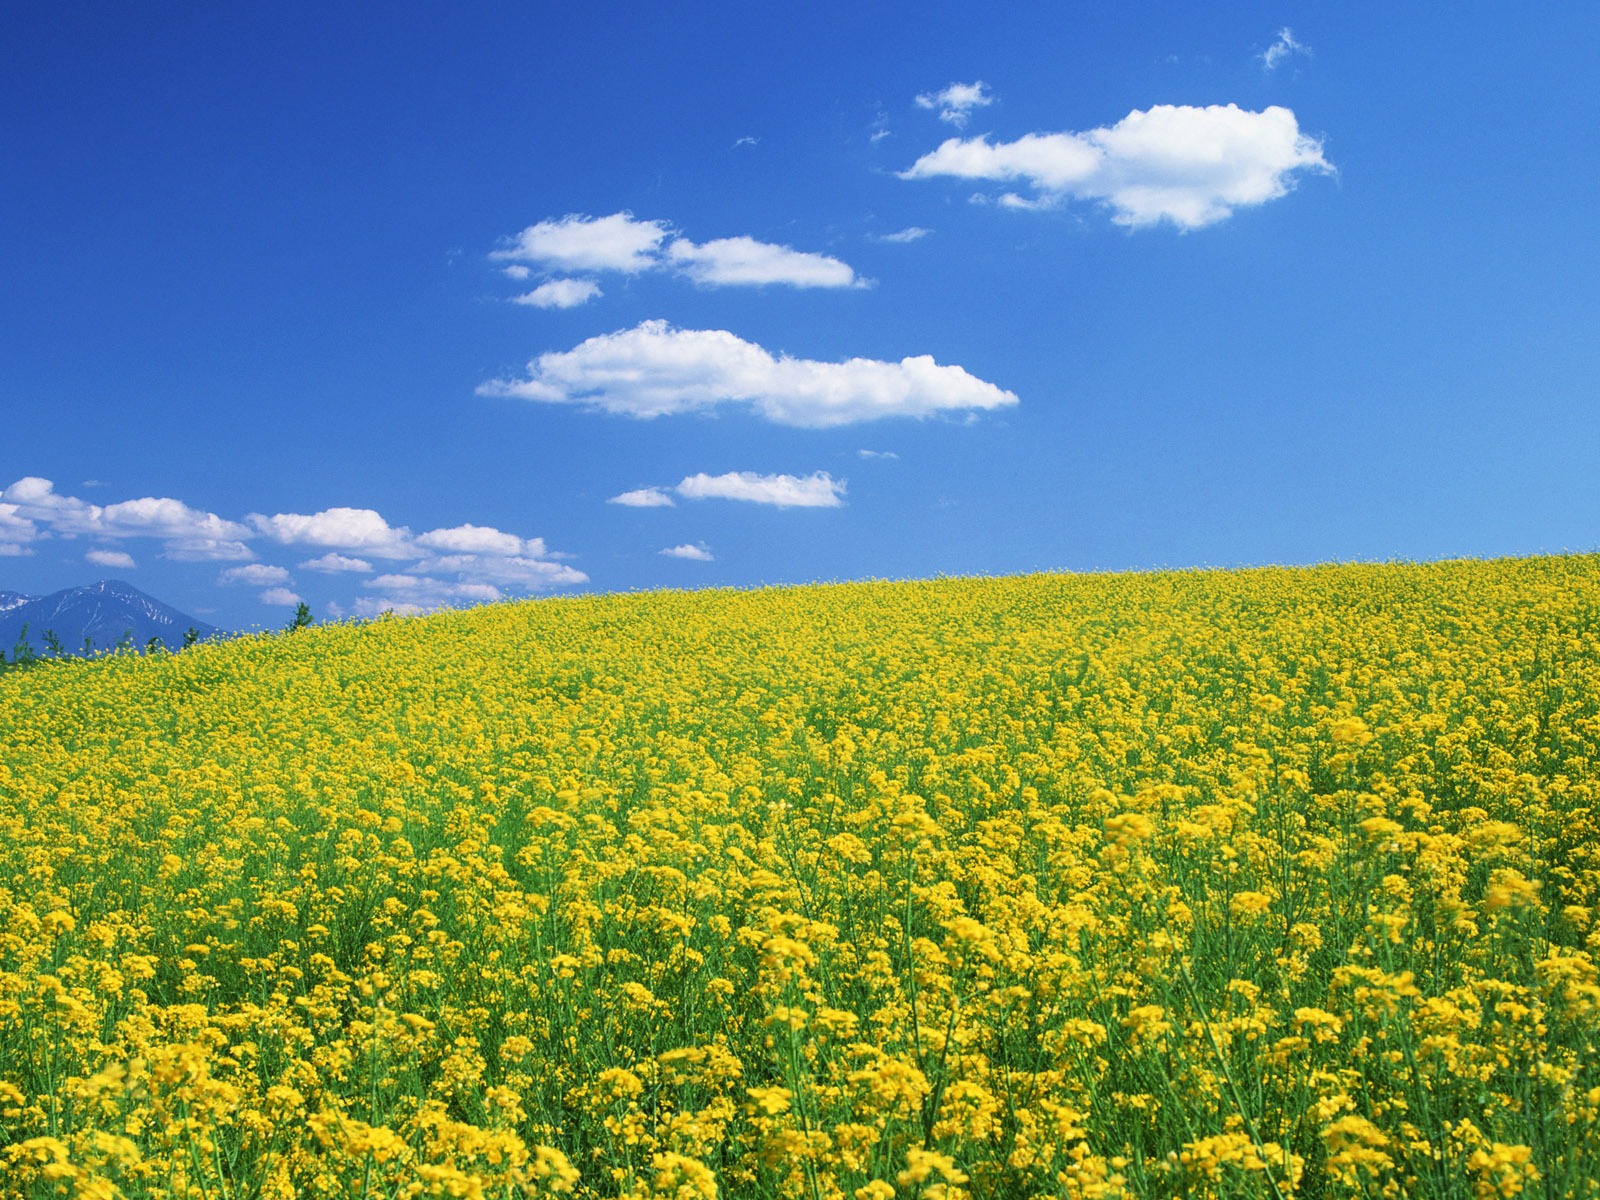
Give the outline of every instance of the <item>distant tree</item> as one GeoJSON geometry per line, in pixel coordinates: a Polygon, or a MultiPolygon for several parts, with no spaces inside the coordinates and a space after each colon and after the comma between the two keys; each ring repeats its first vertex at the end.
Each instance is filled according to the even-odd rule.
{"type": "Polygon", "coordinates": [[[197,630],[194,626],[190,626],[186,631],[182,640],[182,648],[186,649],[196,644],[200,638],[197,630]]]}
{"type": "Polygon", "coordinates": [[[92,657],[94,653],[92,639],[91,635],[85,635],[84,640],[84,657],[92,657]]]}
{"type": "Polygon", "coordinates": [[[132,652],[134,648],[134,635],[132,629],[125,629],[114,646],[114,652],[119,654],[132,652]]]}
{"type": "Polygon", "coordinates": [[[301,629],[310,627],[313,623],[313,618],[308,605],[302,601],[298,606],[292,620],[286,628],[286,632],[292,633],[301,629]]]}
{"type": "Polygon", "coordinates": [[[159,636],[152,636],[147,642],[144,649],[144,653],[150,655],[162,653],[166,650],[165,644],[159,636]]]}
{"type": "Polygon", "coordinates": [[[67,656],[68,652],[59,637],[51,628],[45,632],[44,639],[52,658],[63,658],[67,656]]]}
{"type": "Polygon", "coordinates": [[[29,665],[37,660],[37,656],[28,638],[28,624],[24,622],[12,652],[12,664],[20,666],[29,665]]]}

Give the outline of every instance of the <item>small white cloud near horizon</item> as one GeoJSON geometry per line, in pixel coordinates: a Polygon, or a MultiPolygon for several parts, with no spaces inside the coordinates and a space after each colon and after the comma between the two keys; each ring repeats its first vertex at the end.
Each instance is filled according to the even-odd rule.
{"type": "Polygon", "coordinates": [[[601,288],[593,280],[576,278],[559,278],[548,281],[529,292],[512,298],[513,303],[548,309],[566,309],[580,306],[602,294],[601,288]]]}
{"type": "Polygon", "coordinates": [[[658,487],[646,487],[625,492],[608,499],[606,503],[629,507],[668,507],[675,506],[671,496],[658,487]]]}
{"type": "Polygon", "coordinates": [[[1297,54],[1309,57],[1313,54],[1310,47],[1296,40],[1291,30],[1287,26],[1279,30],[1276,41],[1258,56],[1265,72],[1272,72],[1286,59],[1297,54]]]}
{"type": "Polygon", "coordinates": [[[702,542],[692,544],[686,543],[662,549],[657,553],[665,556],[694,561],[705,562],[714,561],[714,556],[706,545],[702,542]]]}
{"type": "Polygon", "coordinates": [[[821,471],[802,477],[785,474],[764,475],[754,472],[742,471],[714,475],[699,473],[687,477],[675,487],[676,494],[687,499],[721,499],[762,504],[778,507],[833,508],[842,506],[846,485],[845,480],[836,480],[827,472],[821,471]]]}
{"type": "Polygon", "coordinates": [[[260,593],[260,601],[265,604],[275,606],[296,606],[303,602],[303,597],[286,587],[272,587],[260,593]]]}
{"type": "Polygon", "coordinates": [[[743,405],[772,423],[807,428],[825,428],[891,417],[925,418],[940,413],[988,411],[1017,404],[1017,395],[978,378],[957,365],[940,365],[928,354],[893,362],[855,358],[835,363],[774,354],[725,330],[682,330],[656,319],[629,329],[589,338],[570,351],[544,353],[529,364],[527,378],[486,380],[477,389],[479,395],[525,399],[541,403],[578,405],[593,410],[648,420],[667,415],[710,412],[723,405],[743,405]]]}
{"type": "Polygon", "coordinates": [[[1114,125],[1082,132],[1030,133],[1014,141],[991,143],[986,137],[949,139],[899,174],[906,181],[942,177],[1028,184],[1034,195],[1004,194],[999,203],[1012,208],[1050,208],[1073,198],[1105,204],[1114,223],[1134,230],[1168,222],[1187,232],[1227,219],[1239,208],[1259,205],[1288,193],[1298,172],[1334,173],[1319,140],[1301,132],[1293,111],[1275,105],[1255,113],[1230,104],[1204,107],[1161,105],[1131,112],[1114,125]]]}
{"type": "Polygon", "coordinates": [[[136,569],[137,565],[131,555],[123,551],[103,549],[91,549],[84,555],[85,561],[92,564],[106,567],[122,569],[136,569]]]}
{"type": "Polygon", "coordinates": [[[227,569],[221,572],[217,582],[222,585],[242,584],[261,586],[291,583],[290,573],[284,567],[258,563],[251,563],[243,566],[227,569]]]}
{"type": "Polygon", "coordinates": [[[952,83],[938,92],[919,94],[913,99],[918,108],[935,111],[939,119],[958,128],[965,128],[973,109],[990,106],[995,98],[982,80],[970,84],[952,83]]]}
{"type": "Polygon", "coordinates": [[[363,573],[372,571],[372,565],[364,559],[344,556],[333,551],[319,557],[302,562],[298,564],[300,568],[327,573],[363,573]]]}

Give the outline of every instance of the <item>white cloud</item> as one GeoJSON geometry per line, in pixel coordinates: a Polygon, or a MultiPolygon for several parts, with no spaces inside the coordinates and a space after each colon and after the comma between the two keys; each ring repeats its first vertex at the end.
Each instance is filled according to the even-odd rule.
{"type": "Polygon", "coordinates": [[[84,556],[86,561],[92,564],[106,567],[124,569],[135,569],[137,565],[131,555],[123,551],[119,551],[103,549],[90,549],[84,556]]]}
{"type": "Polygon", "coordinates": [[[669,507],[675,505],[671,496],[658,487],[648,487],[622,493],[609,499],[607,503],[631,507],[669,507]]]}
{"type": "Polygon", "coordinates": [[[626,210],[601,218],[570,214],[558,220],[546,220],[522,230],[510,246],[494,252],[491,259],[529,264],[548,270],[640,272],[657,266],[657,249],[672,231],[663,221],[638,221],[626,210]]]}
{"type": "Polygon", "coordinates": [[[548,281],[529,292],[513,298],[514,303],[549,309],[565,309],[579,306],[602,294],[599,285],[590,279],[561,278],[548,281]]]}
{"type": "Polygon", "coordinates": [[[253,553],[242,541],[230,539],[200,538],[182,538],[166,542],[164,557],[179,561],[202,562],[249,560],[254,557],[253,553]]]}
{"type": "Polygon", "coordinates": [[[516,397],[544,403],[571,404],[642,419],[712,410],[723,404],[746,404],[765,419],[784,425],[823,428],[888,417],[925,417],[943,412],[989,410],[1017,404],[1017,396],[952,365],[938,365],[931,356],[908,357],[897,363],[859,358],[834,363],[778,356],[725,330],[680,330],[662,321],[647,321],[634,328],[591,338],[569,351],[545,353],[530,363],[527,379],[487,381],[478,387],[479,394],[516,397]]]}
{"type": "Polygon", "coordinates": [[[746,236],[714,239],[699,245],[682,238],[675,239],[667,248],[668,259],[696,283],[712,286],[782,284],[802,288],[841,288],[861,285],[853,269],[840,260],[824,255],[797,251],[789,247],[761,242],[746,236]]]}
{"type": "Polygon", "coordinates": [[[518,281],[525,281],[533,275],[531,269],[525,265],[514,263],[502,268],[502,272],[506,277],[518,281]]]}
{"type": "Polygon", "coordinates": [[[276,606],[296,606],[303,602],[303,598],[298,594],[284,587],[273,587],[261,592],[260,601],[265,604],[276,606]]]}
{"type": "Polygon", "coordinates": [[[745,471],[713,476],[701,473],[687,477],[675,488],[677,494],[687,499],[725,499],[764,504],[780,507],[840,507],[846,487],[845,481],[833,479],[827,472],[819,471],[803,477],[784,474],[766,475],[745,471]]]}
{"type": "MultiPolygon", "coordinates": [[[[527,280],[535,267],[543,273],[561,271],[641,273],[647,271],[673,271],[705,286],[756,286],[775,284],[806,288],[841,288],[864,286],[851,267],[836,258],[742,236],[715,239],[701,244],[675,235],[676,231],[665,221],[640,221],[627,211],[600,218],[574,214],[528,227],[507,247],[491,253],[492,261],[517,260],[502,270],[521,272],[512,277],[527,280]]],[[[587,278],[552,278],[513,302],[545,308],[571,308],[602,294],[598,284],[587,278]]]]}
{"type": "Polygon", "coordinates": [[[660,555],[695,561],[708,562],[714,561],[714,556],[704,543],[690,544],[686,543],[663,549],[658,552],[660,555]]]}
{"type": "Polygon", "coordinates": [[[1272,72],[1285,59],[1297,54],[1309,57],[1312,52],[1310,48],[1296,40],[1292,32],[1287,26],[1279,31],[1276,41],[1258,56],[1263,64],[1263,71],[1272,72]]]}
{"type": "Polygon", "coordinates": [[[877,451],[869,449],[859,449],[858,456],[863,459],[870,460],[896,460],[900,457],[897,452],[889,451],[877,451]]]}
{"type": "Polygon", "coordinates": [[[333,507],[314,514],[281,513],[270,516],[252,512],[247,519],[258,532],[281,544],[298,544],[359,550],[380,558],[414,558],[415,552],[410,543],[410,530],[404,527],[392,527],[375,510],[346,507],[333,507]]]}
{"type": "Polygon", "coordinates": [[[34,552],[30,547],[19,544],[0,542],[0,557],[14,557],[31,556],[34,552]]]}
{"type": "Polygon", "coordinates": [[[972,110],[992,104],[995,98],[981,80],[970,84],[952,83],[939,92],[921,94],[915,97],[917,107],[936,111],[939,119],[960,128],[964,128],[968,121],[972,110]]]}
{"type": "Polygon", "coordinates": [[[737,138],[733,144],[734,148],[748,146],[753,147],[759,145],[760,137],[747,135],[737,138]]]}
{"type": "Polygon", "coordinates": [[[931,234],[931,230],[916,226],[910,226],[905,229],[892,233],[881,235],[876,239],[881,242],[893,244],[907,244],[921,239],[931,234]]]}
{"type": "Polygon", "coordinates": [[[327,573],[352,573],[371,572],[372,565],[364,559],[344,556],[333,551],[319,557],[308,560],[299,564],[300,568],[327,573]]]}
{"type": "Polygon", "coordinates": [[[4,515],[0,517],[0,537],[16,536],[9,529],[24,530],[35,536],[41,526],[52,534],[63,537],[90,536],[108,538],[150,537],[164,540],[169,557],[195,559],[233,559],[251,557],[241,539],[251,536],[249,528],[171,498],[144,497],[102,506],[56,492],[52,480],[24,476],[0,493],[4,515]]]}
{"type": "Polygon", "coordinates": [[[290,573],[284,567],[258,563],[251,563],[246,565],[227,569],[221,572],[217,582],[222,585],[241,584],[260,586],[291,583],[290,573]]]}
{"type": "Polygon", "coordinates": [[[1114,125],[1079,133],[1033,133],[1011,142],[951,138],[900,175],[905,179],[948,177],[1027,183],[1038,194],[1029,198],[1010,193],[1000,201],[1012,207],[1028,207],[1079,199],[1105,203],[1117,224],[1137,228],[1169,221],[1181,229],[1195,229],[1226,219],[1238,208],[1258,205],[1287,193],[1298,171],[1332,172],[1318,140],[1300,132],[1294,112],[1276,105],[1253,113],[1231,104],[1203,107],[1162,105],[1134,111],[1114,125]]]}
{"type": "Polygon", "coordinates": [[[546,551],[542,538],[527,539],[489,527],[466,524],[453,528],[432,530],[415,538],[416,544],[434,551],[472,554],[509,556],[524,555],[543,557],[546,551]]]}
{"type": "Polygon", "coordinates": [[[23,516],[17,504],[0,502],[0,541],[19,543],[33,540],[37,535],[37,527],[33,521],[23,516]]]}

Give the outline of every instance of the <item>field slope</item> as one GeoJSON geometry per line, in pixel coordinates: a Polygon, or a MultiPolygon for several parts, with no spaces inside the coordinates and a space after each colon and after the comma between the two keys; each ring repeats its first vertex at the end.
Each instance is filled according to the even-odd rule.
{"type": "Polygon", "coordinates": [[[1600,990],[1596,983],[1600,761],[1600,558],[1576,556],[1507,561],[868,584],[552,600],[20,671],[0,677],[0,1194],[8,1196],[359,1197],[466,1196],[800,1197],[1419,1196],[1600,1196],[1600,990]]]}

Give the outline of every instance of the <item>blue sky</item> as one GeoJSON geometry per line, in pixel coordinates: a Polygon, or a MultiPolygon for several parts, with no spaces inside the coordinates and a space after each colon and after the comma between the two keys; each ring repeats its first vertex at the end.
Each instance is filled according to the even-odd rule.
{"type": "Polygon", "coordinates": [[[0,55],[0,406],[0,588],[37,593],[113,575],[226,628],[281,625],[300,597],[322,618],[540,594],[881,577],[1491,555],[1594,549],[1600,506],[1600,297],[1595,142],[1600,10],[1588,5],[1006,5],[399,5],[37,5],[12,13],[0,55]]]}

